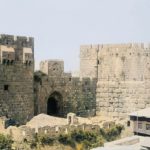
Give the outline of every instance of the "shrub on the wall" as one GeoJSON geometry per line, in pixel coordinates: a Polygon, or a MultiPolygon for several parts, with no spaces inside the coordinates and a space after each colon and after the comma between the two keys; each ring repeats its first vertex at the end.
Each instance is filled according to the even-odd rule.
{"type": "Polygon", "coordinates": [[[115,125],[110,128],[104,129],[105,128],[100,128],[100,135],[107,141],[112,141],[117,139],[117,137],[118,139],[121,133],[121,131],[125,128],[121,125],[115,125]]]}

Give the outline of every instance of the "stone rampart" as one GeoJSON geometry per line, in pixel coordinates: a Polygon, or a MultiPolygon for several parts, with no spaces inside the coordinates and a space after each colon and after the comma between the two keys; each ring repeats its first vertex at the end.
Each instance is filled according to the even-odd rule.
{"type": "Polygon", "coordinates": [[[0,116],[6,116],[13,119],[17,120],[19,123],[23,123],[30,119],[34,116],[33,115],[34,110],[33,105],[34,100],[33,97],[33,83],[34,61],[34,42],[33,38],[21,37],[17,37],[9,35],[0,35],[0,116]]]}
{"type": "Polygon", "coordinates": [[[52,115],[65,116],[70,112],[73,112],[80,116],[91,116],[95,115],[96,101],[96,81],[95,79],[85,78],[74,77],[69,73],[65,73],[63,69],[62,61],[56,60],[54,61],[51,60],[47,61],[43,61],[44,63],[42,68],[41,70],[42,72],[44,67],[47,71],[49,67],[51,71],[46,75],[39,74],[41,75],[39,75],[41,79],[39,81],[35,80],[35,93],[36,105],[38,109],[37,111],[36,109],[36,114],[42,113],[46,113],[47,114],[49,102],[53,101],[57,103],[55,106],[57,107],[58,111],[57,113],[52,115]],[[54,73],[55,71],[56,75],[54,77],[54,73]],[[48,64],[50,65],[46,65],[46,63],[48,64]]]}

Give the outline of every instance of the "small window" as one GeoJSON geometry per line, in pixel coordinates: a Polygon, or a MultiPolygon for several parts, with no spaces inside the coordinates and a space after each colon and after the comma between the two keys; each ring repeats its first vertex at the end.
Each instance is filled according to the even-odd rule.
{"type": "Polygon", "coordinates": [[[97,64],[100,64],[100,62],[101,61],[97,60],[97,64]]]}
{"type": "Polygon", "coordinates": [[[37,91],[35,87],[34,90],[35,93],[37,91]]]}
{"type": "Polygon", "coordinates": [[[130,121],[127,121],[127,127],[130,127],[130,121]]]}
{"type": "Polygon", "coordinates": [[[150,130],[150,124],[146,124],[146,130],[150,130]]]}
{"type": "Polygon", "coordinates": [[[72,120],[71,122],[71,116],[69,116],[68,120],[68,124],[71,124],[72,120]]]}
{"type": "Polygon", "coordinates": [[[69,81],[71,81],[71,78],[69,78],[69,81]]]}
{"type": "Polygon", "coordinates": [[[26,59],[25,63],[26,67],[28,65],[28,61],[26,59]]]}
{"type": "Polygon", "coordinates": [[[6,59],[3,59],[3,64],[6,64],[6,59]]]}
{"type": "Polygon", "coordinates": [[[138,128],[141,129],[142,129],[142,123],[138,123],[138,128]]]}
{"type": "Polygon", "coordinates": [[[4,85],[4,91],[8,91],[9,89],[9,85],[4,85]]]}
{"type": "Polygon", "coordinates": [[[14,60],[11,60],[10,63],[12,66],[14,64],[14,60]]]}
{"type": "Polygon", "coordinates": [[[7,61],[7,65],[9,65],[10,61],[8,59],[7,61]]]}
{"type": "Polygon", "coordinates": [[[31,61],[29,61],[29,66],[31,66],[31,61]]]}

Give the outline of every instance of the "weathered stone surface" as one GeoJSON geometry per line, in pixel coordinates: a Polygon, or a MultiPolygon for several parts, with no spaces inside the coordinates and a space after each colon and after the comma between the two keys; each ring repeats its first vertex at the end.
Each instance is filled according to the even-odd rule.
{"type": "Polygon", "coordinates": [[[142,43],[136,43],[132,44],[117,44],[99,45],[81,46],[81,69],[80,67],[81,76],[88,77],[97,77],[97,81],[96,106],[97,114],[105,114],[113,116],[124,116],[128,113],[134,111],[138,109],[142,109],[149,106],[150,100],[150,95],[149,91],[150,87],[150,44],[145,45],[142,43]]]}
{"type": "Polygon", "coordinates": [[[72,77],[70,73],[65,73],[64,70],[64,62],[59,60],[47,60],[49,61],[44,61],[39,64],[42,64],[41,69],[41,71],[46,70],[47,70],[45,75],[44,76],[40,75],[42,77],[41,78],[40,82],[35,80],[35,98],[36,102],[35,106],[37,110],[36,109],[36,114],[43,113],[49,113],[52,115],[62,116],[66,116],[68,112],[73,112],[80,116],[91,116],[95,115],[96,107],[96,80],[94,79],[86,78],[82,78],[82,80],[78,77],[72,77]],[[48,105],[51,105],[52,100],[55,104],[51,107],[56,107],[57,111],[55,112],[49,112],[49,109],[53,109],[48,105]]]}
{"type": "Polygon", "coordinates": [[[1,35],[0,42],[0,116],[7,116],[7,117],[15,119],[20,122],[23,123],[30,119],[33,115],[34,110],[33,87],[33,83],[34,61],[34,42],[33,38],[21,37],[16,37],[8,35],[1,35]]]}
{"type": "Polygon", "coordinates": [[[80,53],[80,77],[72,77],[71,73],[64,73],[64,62],[61,60],[48,60],[40,62],[40,72],[36,72],[33,79],[34,67],[34,42],[33,38],[23,37],[17,37],[9,35],[1,35],[0,38],[0,116],[6,116],[23,123],[30,119],[34,114],[45,113],[52,115],[65,116],[70,112],[75,113],[80,116],[92,116],[96,113],[118,117],[122,117],[133,111],[147,107],[150,107],[150,45],[145,45],[141,43],[127,44],[121,44],[89,45],[81,46],[80,53]]]}

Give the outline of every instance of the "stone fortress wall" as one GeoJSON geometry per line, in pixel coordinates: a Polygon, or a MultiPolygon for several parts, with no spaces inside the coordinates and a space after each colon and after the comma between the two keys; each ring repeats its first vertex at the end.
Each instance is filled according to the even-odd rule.
{"type": "Polygon", "coordinates": [[[30,37],[29,38],[25,37],[6,35],[0,35],[0,115],[2,116],[6,116],[10,118],[14,118],[18,121],[23,123],[30,119],[33,115],[34,109],[33,85],[34,61],[34,39],[30,37]]]}
{"type": "Polygon", "coordinates": [[[95,115],[96,101],[96,80],[91,80],[88,78],[83,78],[82,81],[79,77],[74,79],[70,73],[64,73],[64,62],[61,60],[54,60],[42,61],[40,64],[40,68],[41,72],[37,73],[38,74],[34,73],[34,39],[30,37],[17,36],[7,35],[0,35],[0,116],[5,116],[9,118],[13,119],[22,124],[26,122],[34,116],[40,113],[45,113],[50,115],[61,116],[66,116],[70,112],[75,112],[80,116],[84,116],[95,115]]]}
{"type": "Polygon", "coordinates": [[[45,60],[47,61],[42,61],[40,64],[40,71],[44,73],[39,81],[35,79],[35,94],[37,102],[36,106],[37,106],[36,114],[42,113],[46,113],[58,116],[66,116],[68,112],[73,112],[77,114],[79,116],[93,116],[95,115],[96,107],[96,81],[95,79],[91,80],[90,78],[82,78],[82,80],[78,77],[72,77],[71,73],[65,73],[64,70],[64,62],[61,60],[45,60]],[[57,112],[56,110],[48,112],[50,111],[47,110],[52,110],[51,106],[52,107],[56,107],[57,112]]]}
{"type": "Polygon", "coordinates": [[[98,68],[97,70],[98,64],[98,57],[99,47],[98,45],[92,46],[94,45],[83,45],[85,46],[81,46],[80,49],[80,78],[82,78],[87,77],[92,79],[93,78],[97,78],[98,72],[98,68]]]}
{"type": "Polygon", "coordinates": [[[147,107],[150,107],[150,45],[141,43],[136,43],[132,44],[119,44],[97,45],[81,46],[81,69],[80,71],[82,76],[91,77],[97,77],[96,107],[97,116],[99,114],[109,115],[116,117],[122,117],[133,111],[147,107]],[[86,74],[83,73],[86,71],[86,74]]]}
{"type": "Polygon", "coordinates": [[[130,112],[145,108],[150,106],[150,45],[141,43],[127,44],[119,44],[89,45],[81,46],[80,51],[80,73],[79,77],[72,77],[71,73],[64,72],[64,62],[61,60],[48,60],[40,62],[40,71],[34,73],[34,39],[30,37],[25,37],[6,35],[0,35],[0,116],[6,116],[9,118],[15,119],[21,123],[24,123],[35,115],[42,113],[57,116],[66,116],[68,112],[73,112],[80,116],[84,116],[105,115],[117,117],[125,117],[130,112]]]}

